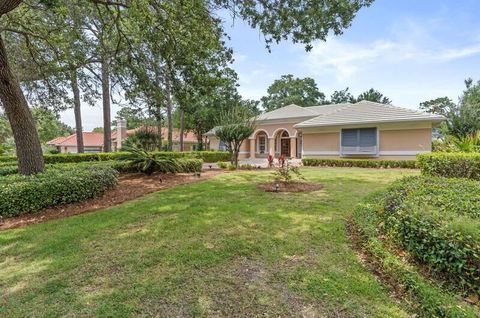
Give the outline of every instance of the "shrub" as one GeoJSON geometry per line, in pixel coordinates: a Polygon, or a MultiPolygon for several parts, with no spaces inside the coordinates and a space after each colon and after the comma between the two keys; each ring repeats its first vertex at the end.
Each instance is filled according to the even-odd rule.
{"type": "MultiPolygon", "coordinates": [[[[188,173],[201,172],[202,168],[203,161],[201,159],[187,158],[182,158],[178,159],[175,159],[177,165],[175,173],[188,173]]],[[[128,161],[111,161],[109,162],[101,163],[101,165],[106,165],[111,167],[121,173],[133,173],[140,172],[137,166],[128,161]]],[[[156,168],[151,172],[156,172],[158,171],[164,173],[171,172],[173,171],[167,171],[156,168]]]]}
{"type": "Polygon", "coordinates": [[[404,168],[413,169],[417,168],[416,161],[414,160],[383,160],[361,159],[333,159],[311,158],[303,158],[302,162],[304,166],[319,166],[342,167],[350,167],[373,168],[404,168]]]}
{"type": "Polygon", "coordinates": [[[478,293],[480,289],[480,226],[480,182],[471,180],[415,177],[408,177],[393,184],[387,191],[381,201],[383,206],[377,212],[377,216],[380,220],[377,225],[379,230],[390,238],[398,245],[406,250],[416,259],[427,265],[431,270],[449,281],[460,289],[478,293]]]}
{"type": "Polygon", "coordinates": [[[285,160],[285,158],[281,156],[279,159],[277,166],[274,171],[274,175],[275,181],[287,183],[293,181],[295,178],[300,179],[304,179],[304,178],[300,172],[299,167],[293,166],[292,166],[288,160],[285,160]]]}
{"type": "Polygon", "coordinates": [[[61,167],[49,167],[45,172],[37,174],[33,176],[8,176],[0,178],[0,217],[8,217],[15,216],[26,213],[33,213],[47,207],[62,204],[81,201],[96,196],[113,187],[116,186],[118,173],[110,167],[104,166],[75,166],[70,165],[61,167]]]}
{"type": "Polygon", "coordinates": [[[224,169],[226,169],[228,167],[228,163],[221,161],[220,160],[217,164],[219,168],[224,169]]]}
{"type": "Polygon", "coordinates": [[[252,164],[242,164],[238,167],[241,169],[246,170],[253,170],[257,168],[258,167],[252,164]]]}
{"type": "Polygon", "coordinates": [[[159,143],[162,139],[161,133],[158,133],[157,129],[148,127],[143,127],[145,128],[140,129],[134,133],[128,136],[125,140],[125,146],[132,147],[136,147],[146,151],[153,151],[159,148],[159,143]]]}
{"type": "Polygon", "coordinates": [[[390,243],[386,241],[385,235],[381,232],[381,227],[383,220],[383,199],[384,193],[380,192],[372,195],[367,198],[361,203],[357,205],[353,214],[353,231],[356,235],[363,251],[368,255],[370,263],[378,270],[382,272],[382,277],[388,277],[387,282],[394,285],[397,289],[399,285],[404,290],[410,304],[413,300],[416,302],[413,307],[425,317],[478,317],[478,312],[475,308],[464,303],[462,298],[450,292],[447,292],[437,286],[429,279],[422,276],[421,272],[406,262],[396,253],[389,250],[390,243]]]}
{"type": "Polygon", "coordinates": [[[423,175],[428,176],[453,177],[462,178],[468,178],[480,180],[480,153],[430,153],[426,154],[422,154],[417,156],[418,165],[420,168],[423,175]]]}

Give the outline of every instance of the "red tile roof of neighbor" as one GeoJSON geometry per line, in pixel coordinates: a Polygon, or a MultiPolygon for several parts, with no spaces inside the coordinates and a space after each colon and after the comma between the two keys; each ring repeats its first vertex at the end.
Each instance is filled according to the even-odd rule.
{"type": "MultiPolygon", "coordinates": [[[[94,132],[83,132],[83,136],[84,146],[97,147],[103,147],[103,134],[94,132]]],[[[76,133],[66,137],[58,137],[46,143],[49,145],[58,146],[77,146],[77,142],[76,133]]]]}
{"type": "MultiPolygon", "coordinates": [[[[103,147],[103,133],[89,132],[83,132],[84,146],[89,147],[103,147]]],[[[66,137],[57,137],[47,143],[48,145],[57,146],[77,146],[76,134],[71,135],[66,137]]],[[[184,142],[191,143],[197,142],[197,136],[192,132],[189,131],[184,133],[184,142]]],[[[172,132],[174,142],[179,142],[180,138],[180,133],[179,129],[174,128],[172,132]]],[[[138,131],[142,129],[146,129],[145,127],[138,127],[140,128],[131,129],[124,132],[123,138],[138,131]]],[[[168,129],[166,127],[162,127],[162,135],[165,140],[168,133],[168,129]]],[[[112,141],[116,141],[117,137],[117,133],[116,131],[112,133],[112,141]]],[[[154,129],[156,132],[156,127],[148,127],[147,129],[154,129]]]]}

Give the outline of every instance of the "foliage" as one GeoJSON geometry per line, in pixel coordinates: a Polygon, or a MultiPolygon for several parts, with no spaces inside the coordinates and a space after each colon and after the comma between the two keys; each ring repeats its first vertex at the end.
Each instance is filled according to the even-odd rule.
{"type": "Polygon", "coordinates": [[[261,98],[263,108],[267,111],[271,111],[290,104],[295,104],[302,107],[307,106],[321,105],[325,103],[325,95],[319,91],[314,79],[312,78],[295,78],[292,74],[282,75],[280,79],[274,81],[273,84],[268,87],[267,92],[268,95],[261,98]]]}
{"type": "MultiPolygon", "coordinates": [[[[37,107],[30,109],[37,128],[38,133],[41,143],[45,143],[59,136],[67,136],[73,134],[73,129],[59,120],[59,115],[48,109],[37,107]]],[[[9,140],[13,140],[13,135],[8,122],[6,118],[0,115],[0,144],[7,144],[9,140]]]]}
{"type": "Polygon", "coordinates": [[[356,101],[355,97],[348,91],[350,87],[348,87],[343,90],[335,91],[332,94],[330,98],[330,102],[331,104],[348,103],[355,103],[356,101]]]}
{"type": "Polygon", "coordinates": [[[474,83],[472,79],[467,79],[465,82],[466,87],[459,99],[460,100],[458,104],[453,103],[448,97],[443,97],[424,102],[420,104],[420,108],[421,108],[428,112],[444,116],[447,118],[445,130],[448,134],[452,135],[458,138],[463,138],[474,135],[478,131],[480,130],[480,121],[477,119],[480,118],[480,81],[474,83]]]}
{"type": "Polygon", "coordinates": [[[284,157],[283,160],[279,159],[279,161],[273,173],[276,182],[281,182],[288,183],[294,180],[295,179],[304,179],[303,175],[302,175],[298,166],[292,166],[289,160],[286,160],[284,157]]]}
{"type": "Polygon", "coordinates": [[[47,109],[43,108],[32,108],[32,114],[36,124],[39,137],[41,142],[44,143],[53,139],[59,136],[66,136],[71,135],[74,131],[72,128],[63,123],[59,119],[59,115],[47,109]]]}
{"type": "Polygon", "coordinates": [[[428,176],[434,176],[452,178],[468,178],[480,180],[480,153],[429,153],[417,155],[417,159],[418,165],[423,175],[428,176]]]}
{"type": "Polygon", "coordinates": [[[251,117],[250,111],[241,106],[236,106],[221,114],[219,120],[219,126],[215,131],[216,137],[224,142],[227,150],[231,155],[231,163],[238,167],[238,160],[241,144],[251,135],[252,135],[255,129],[255,119],[251,117]]]}
{"type": "Polygon", "coordinates": [[[431,100],[425,101],[420,103],[420,109],[424,110],[425,112],[440,115],[447,117],[449,116],[449,115],[456,106],[450,98],[446,97],[440,97],[431,100]]]}
{"type": "Polygon", "coordinates": [[[478,195],[480,188],[480,182],[471,180],[435,178],[411,177],[397,182],[389,188],[383,199],[383,211],[378,212],[381,219],[380,231],[392,238],[393,241],[409,252],[415,258],[425,264],[439,276],[444,277],[461,290],[476,293],[480,292],[480,233],[477,229],[480,225],[480,201],[478,195]]]}
{"type": "MultiPolygon", "coordinates": [[[[95,153],[73,154],[63,154],[53,155],[45,154],[44,159],[47,164],[72,163],[99,161],[117,160],[119,157],[124,156],[127,152],[114,152],[110,153],[95,153]]],[[[221,151],[193,151],[191,152],[156,152],[152,153],[157,157],[170,158],[194,158],[201,159],[205,162],[212,162],[230,160],[230,153],[221,151]]],[[[16,157],[14,156],[0,156],[0,163],[16,162],[16,157]]]]}
{"type": "Polygon", "coordinates": [[[221,161],[217,162],[218,167],[222,169],[226,169],[228,167],[228,163],[226,162],[221,161]]]}
{"type": "Polygon", "coordinates": [[[357,97],[356,101],[359,102],[363,100],[380,103],[385,104],[391,104],[392,102],[390,99],[378,91],[372,88],[362,93],[357,97]]]}
{"type": "Polygon", "coordinates": [[[332,159],[310,158],[303,158],[302,162],[304,166],[320,166],[343,167],[350,167],[373,168],[402,168],[413,169],[417,168],[417,164],[415,160],[380,160],[358,159],[332,159]]]}
{"type": "MultiPolygon", "coordinates": [[[[202,159],[190,158],[176,158],[178,159],[169,158],[169,160],[174,160],[176,164],[176,169],[175,173],[192,173],[201,172],[203,163],[202,159]]],[[[106,165],[111,167],[121,173],[130,173],[143,172],[136,163],[129,161],[109,161],[100,163],[102,165],[106,165]]],[[[164,166],[156,165],[152,168],[152,172],[169,173],[173,172],[170,170],[164,169],[164,166]]],[[[165,160],[165,157],[159,160],[165,160]]]]}
{"type": "Polygon", "coordinates": [[[5,176],[0,178],[0,217],[8,217],[15,216],[26,213],[34,213],[43,208],[55,205],[81,201],[98,195],[111,188],[115,187],[117,183],[117,173],[113,168],[94,166],[95,167],[69,165],[60,167],[50,167],[45,172],[37,174],[34,176],[21,176],[17,175],[5,176]]]}
{"type": "Polygon", "coordinates": [[[129,135],[125,140],[124,147],[133,147],[141,149],[145,151],[149,151],[150,152],[158,149],[162,139],[162,135],[160,134],[152,128],[146,127],[139,129],[134,133],[129,135]]]}
{"type": "Polygon", "coordinates": [[[390,251],[391,244],[383,233],[384,219],[388,217],[388,214],[384,212],[384,200],[385,192],[378,192],[364,199],[355,209],[352,217],[353,225],[352,229],[358,236],[360,244],[363,250],[368,256],[370,261],[382,275],[395,288],[402,286],[409,302],[414,302],[416,310],[423,316],[428,317],[477,317],[475,309],[465,304],[462,298],[450,292],[446,292],[440,287],[429,279],[423,276],[423,271],[418,270],[416,266],[413,266],[405,262],[404,258],[398,256],[398,251],[390,251]]]}
{"type": "Polygon", "coordinates": [[[132,166],[136,167],[139,171],[149,175],[156,171],[160,171],[164,173],[177,173],[180,169],[179,165],[176,159],[172,158],[164,157],[158,157],[153,153],[147,151],[143,149],[138,148],[134,146],[127,146],[123,149],[128,153],[118,158],[120,160],[128,161],[132,166]]]}

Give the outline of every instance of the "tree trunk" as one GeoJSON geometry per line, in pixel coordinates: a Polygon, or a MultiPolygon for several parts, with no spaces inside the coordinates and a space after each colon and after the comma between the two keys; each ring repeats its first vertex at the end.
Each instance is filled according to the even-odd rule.
{"type": "Polygon", "coordinates": [[[184,150],[184,111],[182,110],[180,110],[180,137],[179,135],[180,141],[180,152],[183,152],[184,150]]]}
{"type": "Polygon", "coordinates": [[[74,106],[75,126],[76,130],[77,150],[78,153],[84,153],[83,128],[82,127],[81,108],[80,91],[78,85],[77,70],[73,70],[71,76],[71,82],[72,90],[74,98],[74,106]]]}
{"type": "Polygon", "coordinates": [[[171,96],[171,91],[170,82],[168,78],[166,78],[165,86],[166,90],[166,101],[167,111],[168,131],[168,139],[167,137],[168,143],[167,148],[168,152],[173,150],[173,120],[172,116],[173,106],[171,96]]]}
{"type": "Polygon", "coordinates": [[[3,105],[12,130],[15,142],[18,162],[18,169],[20,174],[27,175],[35,174],[44,170],[44,160],[41,145],[33,118],[17,79],[11,71],[2,37],[0,35],[0,99],[3,105]]]}
{"type": "Polygon", "coordinates": [[[158,145],[157,143],[158,149],[158,150],[162,151],[162,141],[163,137],[162,132],[162,123],[161,106],[159,105],[157,105],[156,110],[157,113],[155,117],[156,117],[157,125],[157,131],[159,136],[158,145]]]}
{"type": "Polygon", "coordinates": [[[103,152],[110,152],[112,148],[111,147],[111,120],[110,97],[110,77],[109,60],[105,57],[102,61],[101,69],[102,81],[102,88],[103,110],[104,134],[104,139],[103,152]]]}

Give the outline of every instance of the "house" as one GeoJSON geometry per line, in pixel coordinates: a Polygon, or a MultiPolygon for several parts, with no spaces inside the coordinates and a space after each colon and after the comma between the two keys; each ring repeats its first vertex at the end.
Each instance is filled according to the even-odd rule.
{"type": "MultiPolygon", "coordinates": [[[[348,103],[306,107],[302,107],[292,104],[261,115],[257,117],[255,132],[242,145],[240,154],[241,158],[264,158],[270,155],[276,156],[283,155],[293,158],[313,157],[330,158],[344,158],[403,159],[414,159],[417,154],[431,151],[432,141],[432,129],[438,126],[445,118],[441,116],[389,105],[366,101],[362,101],[353,104],[348,103]]],[[[211,150],[221,150],[225,146],[216,138],[214,129],[205,134],[209,137],[209,146],[211,150]]]]}
{"type": "MultiPolygon", "coordinates": [[[[126,130],[126,120],[119,120],[118,131],[114,131],[111,136],[112,140],[112,150],[116,151],[122,149],[122,144],[128,136],[142,129],[152,129],[157,130],[157,127],[139,127],[134,129],[126,130]]],[[[76,134],[64,137],[58,137],[48,142],[47,145],[55,147],[62,153],[77,153],[77,141],[76,134]]],[[[83,132],[84,150],[86,152],[99,152],[103,151],[103,141],[104,137],[103,133],[89,132],[83,132]]],[[[189,131],[184,131],[184,151],[195,151],[197,144],[197,138],[195,134],[189,131]]],[[[179,151],[180,147],[180,130],[175,128],[172,130],[173,138],[173,151],[179,151]]],[[[165,140],[168,134],[168,130],[166,127],[162,127],[161,131],[163,139],[165,140]]]]}

